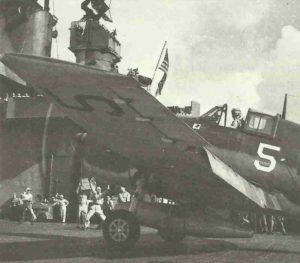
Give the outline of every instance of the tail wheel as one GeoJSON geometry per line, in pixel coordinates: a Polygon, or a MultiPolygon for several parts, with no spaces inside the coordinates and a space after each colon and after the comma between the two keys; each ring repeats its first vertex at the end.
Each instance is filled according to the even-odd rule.
{"type": "Polygon", "coordinates": [[[182,233],[175,232],[168,229],[161,229],[158,231],[158,235],[165,241],[169,243],[178,243],[184,239],[185,235],[182,233]]]}
{"type": "Polygon", "coordinates": [[[103,227],[103,235],[107,243],[111,246],[118,249],[125,249],[131,247],[133,247],[140,236],[140,225],[133,214],[128,211],[124,210],[115,210],[117,211],[112,211],[104,222],[103,227]]]}

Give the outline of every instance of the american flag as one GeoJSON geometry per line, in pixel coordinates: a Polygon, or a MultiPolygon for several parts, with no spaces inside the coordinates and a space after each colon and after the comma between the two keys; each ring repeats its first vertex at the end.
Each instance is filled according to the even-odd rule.
{"type": "Polygon", "coordinates": [[[167,78],[167,76],[169,68],[169,64],[168,49],[166,49],[166,51],[164,59],[162,63],[159,68],[161,70],[165,73],[164,74],[162,78],[158,84],[158,89],[157,87],[156,94],[154,95],[158,96],[156,95],[161,95],[162,90],[164,85],[167,78]]]}
{"type": "Polygon", "coordinates": [[[165,73],[167,74],[168,73],[169,65],[168,49],[166,49],[166,51],[164,59],[160,67],[158,68],[161,70],[165,73]]]}

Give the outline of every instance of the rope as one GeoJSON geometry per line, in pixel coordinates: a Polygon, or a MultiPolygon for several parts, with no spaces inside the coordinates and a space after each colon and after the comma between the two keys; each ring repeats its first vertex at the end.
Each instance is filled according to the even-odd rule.
{"type": "Polygon", "coordinates": [[[111,9],[112,0],[110,0],[109,6],[109,10],[107,11],[109,11],[110,19],[113,20],[112,18],[111,9]]]}
{"type": "Polygon", "coordinates": [[[52,3],[53,15],[55,15],[55,0],[53,0],[52,3]]]}
{"type": "MultiPolygon", "coordinates": [[[[55,39],[56,51],[56,58],[59,59],[59,50],[58,45],[59,47],[58,42],[58,35],[55,39]]],[[[56,16],[55,7],[55,0],[52,0],[52,7],[53,15],[56,16]]],[[[57,28],[55,24],[54,30],[57,30],[57,28]]]]}
{"type": "Polygon", "coordinates": [[[58,42],[58,36],[55,40],[56,44],[56,52],[57,50],[56,55],[57,59],[59,59],[59,50],[58,45],[59,47],[58,42]]]}

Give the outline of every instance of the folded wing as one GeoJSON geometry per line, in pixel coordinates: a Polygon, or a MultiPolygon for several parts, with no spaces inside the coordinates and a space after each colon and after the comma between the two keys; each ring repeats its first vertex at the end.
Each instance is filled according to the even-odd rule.
{"type": "Polygon", "coordinates": [[[103,158],[96,158],[108,152],[115,158],[114,169],[120,168],[121,159],[130,168],[135,168],[139,170],[147,170],[160,178],[166,196],[183,199],[200,200],[207,203],[221,201],[222,197],[217,195],[218,189],[224,189],[232,194],[231,198],[235,198],[240,195],[249,199],[260,207],[281,210],[282,206],[276,195],[269,194],[260,188],[255,186],[236,173],[209,150],[210,144],[192,129],[174,115],[147,92],[132,78],[118,74],[110,73],[71,63],[45,58],[40,58],[22,55],[8,54],[2,58],[3,63],[29,86],[42,91],[57,104],[66,115],[76,123],[86,130],[88,134],[87,140],[88,148],[86,160],[87,164],[94,167],[101,167],[103,158]]]}

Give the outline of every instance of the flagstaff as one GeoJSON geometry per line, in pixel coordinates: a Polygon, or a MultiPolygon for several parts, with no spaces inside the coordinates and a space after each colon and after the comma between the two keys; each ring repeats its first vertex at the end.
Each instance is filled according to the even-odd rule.
{"type": "Polygon", "coordinates": [[[161,52],[158,60],[157,63],[156,67],[153,74],[152,81],[150,87],[148,91],[151,92],[151,90],[152,84],[156,74],[159,64],[160,61],[163,54],[165,48],[167,44],[167,41],[165,41],[161,52]]]}
{"type": "Polygon", "coordinates": [[[158,69],[159,69],[164,73],[162,79],[159,81],[158,86],[156,91],[155,96],[161,95],[161,93],[167,78],[169,67],[169,61],[168,50],[166,47],[165,54],[163,61],[162,60],[161,64],[158,69]]]}

